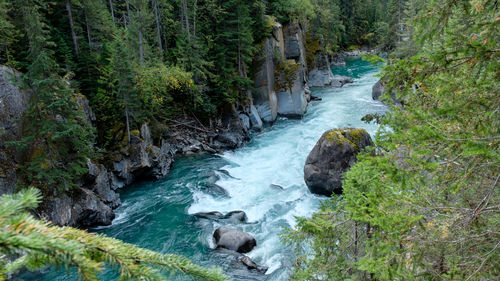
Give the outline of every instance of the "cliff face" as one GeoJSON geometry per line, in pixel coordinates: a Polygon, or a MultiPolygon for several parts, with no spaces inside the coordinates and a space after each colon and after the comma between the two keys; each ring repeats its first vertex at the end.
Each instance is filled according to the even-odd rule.
{"type": "Polygon", "coordinates": [[[310,93],[308,83],[306,57],[303,32],[299,24],[291,23],[283,26],[276,22],[273,31],[272,36],[267,38],[264,44],[262,52],[264,58],[261,66],[255,77],[255,87],[258,91],[253,93],[253,102],[258,112],[261,119],[266,122],[274,122],[278,115],[291,116],[302,116],[306,111],[308,102],[310,98],[310,93]],[[291,94],[288,89],[277,89],[275,84],[277,64],[281,60],[293,60],[294,63],[299,65],[294,75],[294,79],[291,94]]]}
{"type": "Polygon", "coordinates": [[[15,148],[7,146],[7,143],[11,141],[17,141],[21,139],[21,129],[19,124],[14,120],[21,118],[28,105],[29,93],[25,91],[21,91],[14,83],[20,82],[20,74],[8,67],[0,65],[0,154],[0,194],[9,193],[13,193],[16,183],[16,167],[22,160],[22,155],[17,152],[15,148]]]}
{"type": "Polygon", "coordinates": [[[299,24],[291,23],[285,26],[283,31],[285,40],[285,58],[288,60],[294,60],[298,67],[295,73],[295,79],[291,91],[283,89],[277,89],[278,103],[278,114],[285,116],[300,117],[306,112],[311,93],[309,89],[308,80],[308,70],[306,60],[306,53],[304,45],[305,41],[303,31],[299,24]]]}

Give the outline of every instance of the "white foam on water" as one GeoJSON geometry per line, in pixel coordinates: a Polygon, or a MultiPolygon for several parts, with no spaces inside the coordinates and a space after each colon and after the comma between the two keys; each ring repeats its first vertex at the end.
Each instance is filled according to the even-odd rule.
{"type": "Polygon", "coordinates": [[[364,123],[360,120],[365,114],[385,111],[385,107],[381,102],[371,100],[371,86],[379,79],[375,77],[376,71],[374,70],[355,80],[355,83],[340,89],[328,88],[315,90],[313,94],[322,97],[322,102],[314,102],[309,105],[308,112],[301,120],[289,120],[281,117],[269,131],[255,135],[250,144],[238,150],[225,152],[221,156],[231,164],[223,167],[231,176],[223,176],[215,183],[228,191],[230,198],[218,198],[200,191],[193,192],[193,203],[188,209],[188,213],[215,211],[226,212],[237,210],[245,211],[250,222],[254,223],[234,226],[253,235],[257,241],[257,247],[248,254],[256,263],[270,267],[267,274],[291,264],[292,250],[282,244],[279,237],[285,227],[295,227],[295,216],[308,217],[319,207],[319,202],[324,198],[310,193],[304,182],[303,169],[306,158],[317,141],[326,130],[339,127],[363,127],[373,136],[378,125],[364,123]],[[284,190],[271,187],[271,183],[283,186],[284,190]]]}

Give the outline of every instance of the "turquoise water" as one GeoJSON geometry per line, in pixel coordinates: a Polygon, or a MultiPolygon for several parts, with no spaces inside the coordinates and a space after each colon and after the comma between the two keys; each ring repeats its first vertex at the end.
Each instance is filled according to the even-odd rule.
{"type": "MultiPolygon", "coordinates": [[[[334,73],[353,77],[355,82],[339,89],[331,88],[313,89],[313,95],[323,98],[322,102],[313,102],[309,105],[307,114],[300,120],[281,118],[272,126],[253,136],[251,141],[242,148],[216,156],[202,155],[178,158],[168,177],[160,181],[139,183],[129,187],[121,193],[123,205],[116,210],[117,216],[111,226],[98,228],[93,230],[147,248],[165,253],[181,254],[204,266],[220,266],[234,280],[287,280],[293,263],[293,251],[282,244],[278,236],[285,227],[295,226],[295,216],[310,216],[317,208],[323,198],[310,193],[303,180],[303,165],[308,154],[324,131],[332,128],[348,126],[366,128],[371,135],[375,133],[377,126],[359,121],[366,114],[386,111],[386,107],[381,102],[371,100],[371,87],[377,80],[377,69],[358,59],[348,61],[347,66],[333,68],[334,73]],[[240,209],[247,213],[249,224],[232,225],[251,234],[257,239],[257,247],[248,254],[256,263],[270,267],[266,275],[250,272],[238,266],[233,256],[221,251],[213,250],[212,234],[216,228],[227,224],[196,218],[190,214],[198,212],[219,211],[223,213],[240,209]],[[212,182],[223,188],[230,194],[225,196],[210,188],[212,182]],[[273,188],[271,184],[281,185],[285,190],[273,188]]],[[[43,274],[23,275],[24,280],[77,280],[76,275],[68,275],[48,268],[43,274]]],[[[104,273],[102,280],[115,280],[113,273],[104,273]]]]}

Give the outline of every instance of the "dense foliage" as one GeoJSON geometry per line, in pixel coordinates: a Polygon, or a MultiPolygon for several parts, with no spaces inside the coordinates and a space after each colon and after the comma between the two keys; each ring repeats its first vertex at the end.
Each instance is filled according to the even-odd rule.
{"type": "Polygon", "coordinates": [[[412,7],[420,7],[412,21],[412,34],[396,53],[401,59],[390,59],[381,74],[388,90],[386,100],[391,103],[390,91],[394,91],[404,107],[393,107],[382,120],[382,127],[376,138],[375,147],[361,155],[358,161],[344,177],[342,198],[328,200],[311,219],[299,219],[298,229],[287,232],[288,241],[309,241],[296,247],[300,257],[292,280],[496,280],[500,274],[500,191],[498,187],[500,166],[500,22],[498,2],[489,0],[461,1],[440,0],[436,1],[418,0],[412,7]]]}
{"type": "MultiPolygon", "coordinates": [[[[86,170],[85,159],[93,157],[94,146],[108,150],[114,150],[128,143],[131,131],[138,129],[142,123],[147,122],[155,128],[165,128],[171,120],[181,116],[194,115],[203,122],[209,121],[234,105],[247,104],[253,86],[252,77],[259,66],[261,47],[277,22],[299,22],[307,35],[309,60],[313,60],[315,52],[324,48],[330,53],[353,46],[383,44],[382,48],[390,48],[394,31],[378,28],[399,25],[391,22],[390,12],[404,8],[406,1],[374,0],[369,1],[351,0],[228,0],[224,1],[208,0],[68,0],[62,1],[40,0],[0,0],[0,63],[9,65],[26,74],[24,86],[33,93],[25,123],[24,140],[15,144],[29,153],[24,170],[24,185],[34,184],[47,191],[49,186],[57,186],[56,190],[68,190],[86,170]],[[88,99],[96,118],[93,131],[82,112],[82,95],[88,99]]],[[[283,62],[278,71],[293,72],[294,67],[283,62]]]]}
{"type": "Polygon", "coordinates": [[[228,280],[220,271],[213,269],[205,269],[194,264],[186,258],[174,255],[165,255],[139,248],[116,239],[68,227],[58,227],[45,222],[34,219],[28,211],[36,207],[40,199],[40,192],[35,189],[26,189],[18,194],[0,196],[0,280],[6,280],[9,275],[26,266],[30,270],[40,269],[50,265],[76,269],[81,280],[98,280],[98,274],[102,272],[106,264],[115,270],[120,276],[118,280],[167,280],[168,275],[180,273],[190,276],[198,280],[228,280]]]}

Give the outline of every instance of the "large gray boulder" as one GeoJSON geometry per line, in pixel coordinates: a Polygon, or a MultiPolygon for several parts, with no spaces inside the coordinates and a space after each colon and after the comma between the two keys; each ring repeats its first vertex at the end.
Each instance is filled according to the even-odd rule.
{"type": "Polygon", "coordinates": [[[241,253],[246,253],[251,251],[256,245],[256,241],[254,237],[249,234],[236,229],[221,227],[216,230],[213,235],[217,248],[223,248],[227,249],[241,253]]]}
{"type": "Polygon", "coordinates": [[[324,133],[312,150],[306,160],[304,171],[304,177],[306,184],[312,193],[329,196],[342,193],[342,174],[348,170],[353,165],[356,160],[356,155],[365,147],[372,144],[370,136],[364,129],[350,128],[331,129],[324,133]]]}

